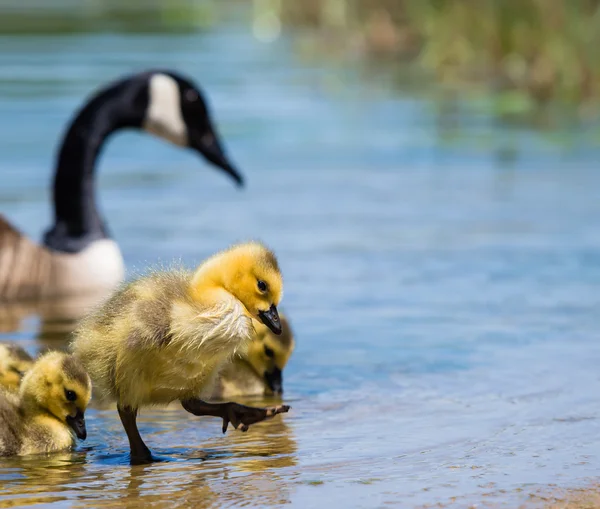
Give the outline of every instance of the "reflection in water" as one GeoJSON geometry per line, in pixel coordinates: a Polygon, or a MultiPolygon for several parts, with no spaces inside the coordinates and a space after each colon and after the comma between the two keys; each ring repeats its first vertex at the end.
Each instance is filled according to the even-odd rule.
{"type": "Polygon", "coordinates": [[[34,455],[20,458],[14,457],[2,459],[4,470],[12,473],[10,478],[5,478],[0,487],[0,507],[11,507],[49,503],[68,499],[71,488],[70,483],[85,477],[84,458],[81,453],[57,453],[52,455],[34,455]]]}
{"type": "MultiPolygon", "coordinates": [[[[271,506],[289,502],[290,490],[289,482],[277,474],[278,470],[295,465],[297,448],[291,429],[281,421],[274,420],[253,427],[248,433],[232,432],[225,438],[219,437],[197,445],[202,449],[169,449],[160,451],[165,461],[149,465],[129,466],[127,454],[103,456],[94,448],[72,453],[64,453],[43,457],[3,458],[3,482],[0,486],[0,508],[78,499],[83,507],[139,507],[141,500],[156,507],[173,507],[174,503],[198,507],[221,507],[241,503],[271,506]]],[[[181,442],[181,436],[189,436],[194,420],[169,418],[173,412],[166,412],[153,412],[151,422],[157,436],[165,435],[171,444],[181,442]]],[[[121,442],[125,451],[126,439],[122,431],[121,442]]],[[[219,428],[215,420],[209,423],[219,428]]]]}
{"type": "Polygon", "coordinates": [[[21,332],[24,328],[24,322],[29,318],[35,317],[39,319],[39,324],[35,335],[38,343],[37,348],[41,351],[49,349],[56,349],[61,350],[67,347],[70,334],[75,328],[79,319],[87,312],[107,297],[108,292],[104,291],[90,294],[51,299],[29,303],[25,302],[5,303],[0,303],[0,333],[5,334],[7,340],[14,339],[14,333],[21,332]]]}

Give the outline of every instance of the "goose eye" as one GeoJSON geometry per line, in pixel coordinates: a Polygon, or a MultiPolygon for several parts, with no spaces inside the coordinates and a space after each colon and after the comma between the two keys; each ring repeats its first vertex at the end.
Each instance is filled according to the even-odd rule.
{"type": "Polygon", "coordinates": [[[210,133],[203,135],[200,142],[205,146],[209,146],[213,145],[215,141],[214,136],[210,133]]]}
{"type": "Polygon", "coordinates": [[[185,99],[189,102],[195,102],[198,98],[198,94],[195,90],[191,89],[188,89],[185,93],[185,99]]]}
{"type": "Polygon", "coordinates": [[[270,358],[273,358],[274,356],[274,351],[270,348],[266,346],[265,345],[264,351],[266,356],[270,358]]]}
{"type": "Polygon", "coordinates": [[[75,401],[77,398],[77,396],[75,392],[71,390],[65,390],[65,395],[67,400],[70,401],[75,401]]]}
{"type": "Polygon", "coordinates": [[[267,289],[267,285],[265,281],[259,280],[257,283],[258,288],[261,292],[265,292],[267,289]]]}

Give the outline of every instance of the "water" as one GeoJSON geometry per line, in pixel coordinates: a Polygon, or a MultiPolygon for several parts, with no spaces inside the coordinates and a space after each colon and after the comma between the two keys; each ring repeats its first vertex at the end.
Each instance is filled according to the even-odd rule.
{"type": "MultiPolygon", "coordinates": [[[[271,45],[254,40],[249,25],[233,20],[203,34],[182,36],[104,35],[43,38],[6,38],[0,46],[0,172],[0,211],[36,240],[49,224],[48,186],[54,150],[65,122],[92,87],[134,69],[165,66],[178,69],[198,79],[207,92],[229,151],[248,181],[243,191],[192,155],[138,133],[122,133],[109,144],[99,167],[99,202],[131,271],[178,257],[191,266],[218,249],[241,239],[261,238],[277,251],[285,276],[283,308],[291,319],[298,345],[285,374],[285,401],[293,406],[291,413],[242,433],[221,434],[217,419],[197,419],[176,408],[144,411],[140,429],[151,449],[169,461],[141,467],[128,466],[126,438],[113,408],[89,410],[89,437],[74,453],[0,461],[0,506],[37,505],[46,507],[175,506],[224,507],[231,505],[321,507],[328,505],[362,507],[492,504],[511,507],[548,485],[581,486],[595,476],[600,459],[598,395],[600,391],[598,329],[600,258],[598,149],[575,132],[559,134],[569,142],[557,145],[545,134],[507,125],[466,104],[445,113],[426,83],[418,97],[390,87],[384,73],[368,73],[358,64],[317,63],[303,58],[288,35],[271,45]]],[[[63,348],[66,339],[34,316],[3,324],[3,338],[18,339],[33,352],[46,347],[63,348]]]]}

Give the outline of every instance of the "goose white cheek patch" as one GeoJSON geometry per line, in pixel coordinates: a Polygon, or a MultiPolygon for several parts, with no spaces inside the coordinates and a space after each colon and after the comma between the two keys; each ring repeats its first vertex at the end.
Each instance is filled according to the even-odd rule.
{"type": "Polygon", "coordinates": [[[188,135],[186,125],[183,119],[181,108],[181,98],[178,83],[171,77],[164,74],[157,74],[151,77],[149,84],[149,102],[143,127],[148,132],[152,134],[163,138],[179,146],[186,146],[188,142],[188,135]]]}

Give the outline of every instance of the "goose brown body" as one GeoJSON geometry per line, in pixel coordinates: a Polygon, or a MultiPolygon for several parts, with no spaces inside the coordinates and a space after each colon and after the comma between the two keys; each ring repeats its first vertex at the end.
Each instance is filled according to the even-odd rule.
{"type": "Polygon", "coordinates": [[[54,251],[32,241],[20,232],[0,215],[0,300],[9,302],[47,299],[52,297],[96,293],[102,295],[114,288],[124,277],[124,268],[120,251],[116,243],[109,239],[98,240],[78,253],[67,253],[54,251]]]}

